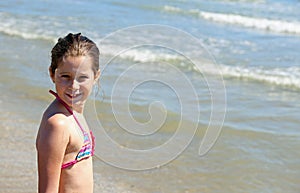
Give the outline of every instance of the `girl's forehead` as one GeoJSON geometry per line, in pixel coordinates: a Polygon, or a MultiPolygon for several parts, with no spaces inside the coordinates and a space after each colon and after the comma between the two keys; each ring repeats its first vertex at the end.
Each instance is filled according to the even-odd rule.
{"type": "Polygon", "coordinates": [[[74,56],[64,57],[61,63],[58,67],[57,70],[61,71],[78,72],[88,72],[93,71],[92,61],[90,57],[86,56],[78,56],[72,57],[74,56]]]}

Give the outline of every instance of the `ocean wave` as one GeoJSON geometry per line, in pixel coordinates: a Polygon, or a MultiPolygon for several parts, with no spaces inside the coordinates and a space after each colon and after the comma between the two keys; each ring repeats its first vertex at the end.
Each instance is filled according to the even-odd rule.
{"type": "MultiPolygon", "coordinates": [[[[224,77],[235,78],[242,80],[258,81],[280,86],[300,89],[300,67],[281,68],[247,67],[232,66],[219,64],[219,67],[221,72],[224,77]]],[[[54,31],[48,31],[38,24],[44,21],[48,18],[39,18],[40,22],[35,22],[30,19],[19,19],[5,13],[0,13],[0,32],[12,36],[17,36],[26,39],[36,39],[45,40],[53,42],[56,42],[57,36],[54,31]]],[[[198,69],[189,61],[180,54],[169,53],[159,50],[154,50],[142,48],[143,49],[130,49],[118,55],[119,59],[129,60],[137,62],[155,62],[153,63],[167,62],[189,71],[197,71],[198,69]]],[[[115,54],[113,50],[123,50],[118,47],[120,45],[101,45],[101,53],[105,56],[111,56],[115,54]]],[[[210,71],[211,74],[218,74],[218,71],[210,71]]],[[[168,10],[181,11],[178,9],[174,9],[169,7],[168,10]]],[[[202,62],[200,57],[198,62],[204,63],[202,62]]]]}
{"type": "MultiPolygon", "coordinates": [[[[119,58],[127,60],[131,60],[135,62],[151,62],[159,65],[160,63],[164,64],[164,62],[170,63],[182,69],[190,71],[197,71],[203,73],[203,72],[214,75],[221,73],[223,77],[229,78],[233,78],[246,81],[251,81],[262,82],[274,85],[290,88],[300,89],[300,67],[278,68],[252,67],[231,66],[223,64],[218,65],[219,69],[208,68],[210,64],[204,64],[207,68],[199,69],[190,61],[183,56],[178,54],[173,54],[154,51],[141,49],[132,49],[118,55],[119,58]]],[[[107,50],[111,50],[115,49],[112,46],[102,49],[107,51],[102,54],[107,55],[111,55],[114,53],[107,50]]],[[[197,62],[203,63],[203,61],[194,61],[197,62]]]]}
{"type": "Polygon", "coordinates": [[[291,141],[291,139],[296,140],[300,137],[300,133],[296,131],[281,131],[268,129],[262,128],[254,128],[250,126],[245,126],[241,127],[240,125],[230,124],[226,124],[222,127],[227,131],[229,135],[235,136],[246,137],[249,139],[250,137],[255,140],[256,140],[262,137],[271,137],[269,136],[277,137],[275,136],[282,137],[288,137],[291,141]]]}
{"type": "Polygon", "coordinates": [[[170,6],[164,6],[163,10],[169,12],[185,14],[192,15],[196,15],[196,16],[210,21],[227,24],[236,25],[248,28],[252,28],[267,31],[279,33],[283,33],[294,34],[300,35],[300,22],[294,21],[295,22],[289,21],[279,20],[246,16],[235,14],[218,13],[202,11],[197,9],[187,10],[183,10],[179,8],[170,6]]]}
{"type": "Polygon", "coordinates": [[[205,19],[228,24],[234,24],[249,28],[254,28],[269,31],[280,33],[300,34],[300,23],[296,22],[292,22],[277,20],[273,20],[262,18],[256,18],[238,15],[230,14],[225,14],[215,13],[205,12],[199,11],[199,16],[203,17],[205,19]]]}
{"type": "Polygon", "coordinates": [[[224,77],[239,78],[237,79],[258,81],[280,86],[296,88],[296,89],[300,89],[300,67],[278,68],[269,69],[261,68],[247,67],[249,68],[243,67],[235,67],[223,65],[220,65],[220,69],[224,77]]]}
{"type": "Polygon", "coordinates": [[[112,45],[101,45],[100,49],[102,54],[110,56],[116,54],[115,50],[120,50],[121,52],[116,57],[127,60],[131,60],[137,62],[159,62],[168,61],[181,60],[183,57],[173,54],[160,52],[156,50],[152,50],[143,48],[136,48],[125,50],[118,46],[112,45]]]}
{"type": "Polygon", "coordinates": [[[51,21],[50,18],[43,17],[37,18],[26,18],[24,17],[20,18],[19,16],[6,13],[0,13],[0,33],[2,33],[11,36],[15,36],[20,37],[24,39],[33,40],[37,39],[42,40],[50,41],[55,43],[57,39],[56,32],[51,30],[47,30],[47,26],[53,26],[53,22],[55,25],[55,22],[51,21]]]}
{"type": "Polygon", "coordinates": [[[177,7],[169,6],[166,5],[166,7],[165,5],[163,9],[166,11],[173,12],[181,13],[185,12],[181,9],[177,7]]]}
{"type": "Polygon", "coordinates": [[[33,39],[31,40],[38,39],[45,40],[49,41],[56,42],[55,38],[50,36],[44,35],[38,35],[31,32],[23,32],[16,29],[11,29],[6,27],[2,25],[0,27],[0,32],[5,34],[7,35],[20,37],[24,39],[29,39],[27,40],[33,39]]]}

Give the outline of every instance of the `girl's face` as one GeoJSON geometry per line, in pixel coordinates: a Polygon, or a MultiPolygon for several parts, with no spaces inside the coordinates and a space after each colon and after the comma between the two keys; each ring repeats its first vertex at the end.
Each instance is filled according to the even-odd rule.
{"type": "Polygon", "coordinates": [[[93,63],[89,56],[69,56],[64,58],[61,64],[57,68],[54,75],[50,76],[55,84],[56,90],[59,97],[68,105],[78,112],[82,112],[85,102],[90,94],[93,86],[96,82],[100,74],[100,70],[95,74],[92,68],[93,63]]]}

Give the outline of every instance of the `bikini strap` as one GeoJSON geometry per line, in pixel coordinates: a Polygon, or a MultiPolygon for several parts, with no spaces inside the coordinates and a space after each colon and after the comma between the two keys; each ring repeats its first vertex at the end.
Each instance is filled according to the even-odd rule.
{"type": "Polygon", "coordinates": [[[72,109],[58,96],[58,94],[51,90],[48,91],[55,96],[64,106],[68,111],[71,115],[72,113],[72,115],[80,128],[83,133],[87,133],[86,132],[83,128],[76,116],[74,114],[72,109]]]}

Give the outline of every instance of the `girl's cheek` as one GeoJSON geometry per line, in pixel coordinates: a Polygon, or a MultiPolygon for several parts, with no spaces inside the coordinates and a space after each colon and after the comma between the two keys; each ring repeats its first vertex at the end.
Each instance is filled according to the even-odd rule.
{"type": "Polygon", "coordinates": [[[63,86],[65,86],[69,84],[69,80],[65,80],[65,79],[58,78],[57,81],[57,83],[63,86]]]}

